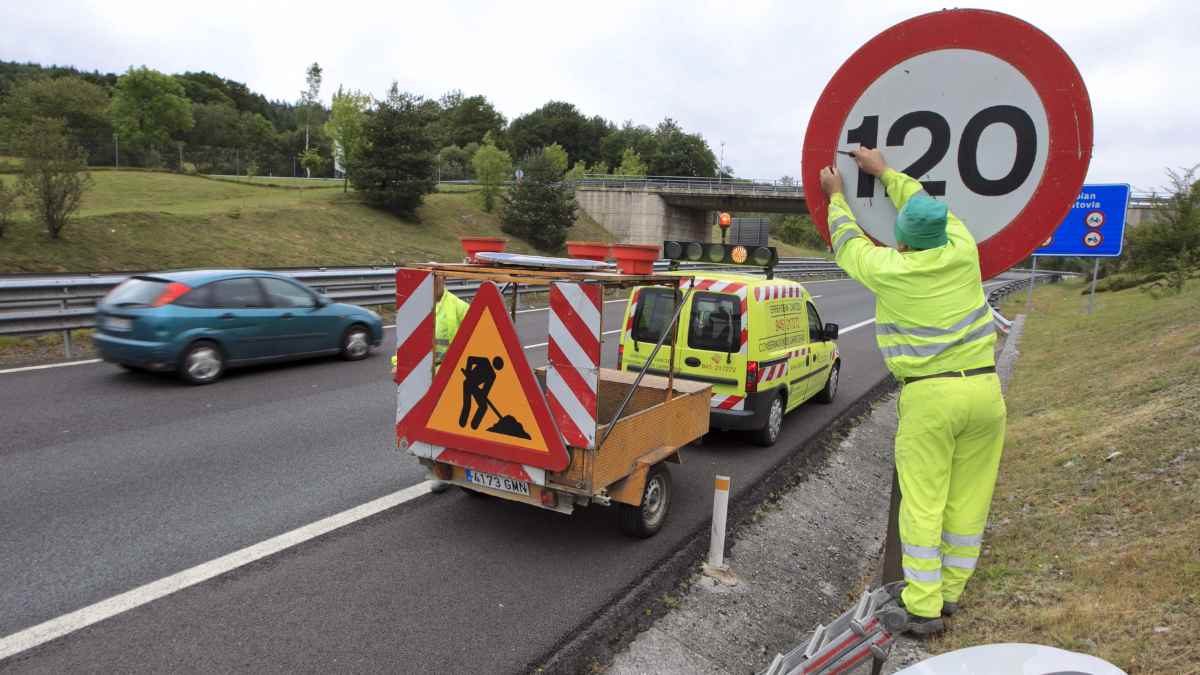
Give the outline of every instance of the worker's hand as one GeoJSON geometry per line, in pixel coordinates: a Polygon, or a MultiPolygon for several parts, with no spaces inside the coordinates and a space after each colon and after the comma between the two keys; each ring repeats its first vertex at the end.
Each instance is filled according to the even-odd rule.
{"type": "Polygon", "coordinates": [[[881,151],[877,149],[861,147],[856,150],[849,151],[864,172],[876,177],[880,176],[888,167],[881,151]]]}
{"type": "Polygon", "coordinates": [[[844,185],[842,176],[835,166],[828,166],[820,170],[820,184],[823,191],[827,196],[831,196],[836,193],[844,192],[844,185]]]}

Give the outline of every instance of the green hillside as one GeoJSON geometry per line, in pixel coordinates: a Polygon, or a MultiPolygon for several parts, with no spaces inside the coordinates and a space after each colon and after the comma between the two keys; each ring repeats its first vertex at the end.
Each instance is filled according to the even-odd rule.
{"type": "MultiPolygon", "coordinates": [[[[157,172],[125,171],[93,171],[94,187],[87,193],[80,213],[66,228],[60,241],[52,241],[23,214],[0,241],[0,272],[102,271],[224,266],[239,267],[275,267],[320,265],[385,264],[401,261],[453,260],[462,258],[459,235],[502,236],[497,215],[482,211],[476,194],[431,194],[418,212],[418,221],[405,221],[361,204],[353,193],[344,194],[338,184],[307,189],[289,189],[157,172]]],[[[568,235],[570,239],[612,240],[610,233],[583,214],[568,235]]],[[[509,250],[539,252],[527,244],[510,236],[509,250]]],[[[0,180],[12,185],[17,176],[0,174],[0,180]]]]}

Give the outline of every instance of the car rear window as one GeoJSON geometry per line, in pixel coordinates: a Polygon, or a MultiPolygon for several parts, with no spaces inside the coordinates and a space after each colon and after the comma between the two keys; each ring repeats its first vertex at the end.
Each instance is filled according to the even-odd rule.
{"type": "Polygon", "coordinates": [[[672,291],[660,288],[642,288],[638,293],[633,323],[632,336],[635,341],[657,343],[668,329],[675,309],[672,291]]]}
{"type": "Polygon", "coordinates": [[[695,349],[724,352],[737,352],[740,347],[741,323],[741,307],[739,298],[732,295],[712,293],[698,293],[693,297],[690,318],[688,336],[688,347],[695,349]]]}
{"type": "Polygon", "coordinates": [[[169,283],[168,281],[142,277],[133,277],[123,282],[111,291],[102,301],[106,304],[128,307],[139,306],[151,306],[156,299],[161,296],[169,283]]]}

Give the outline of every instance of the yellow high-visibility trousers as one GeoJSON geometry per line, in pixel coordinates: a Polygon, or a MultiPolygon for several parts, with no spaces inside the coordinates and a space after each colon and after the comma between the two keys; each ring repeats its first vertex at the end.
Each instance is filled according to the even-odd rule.
{"type": "Polygon", "coordinates": [[[1004,442],[1006,410],[998,378],[994,373],[966,377],[931,378],[904,385],[898,402],[899,422],[895,445],[895,455],[901,490],[899,521],[904,576],[907,583],[901,598],[910,613],[924,617],[939,617],[943,601],[957,602],[977,563],[1004,442]]]}

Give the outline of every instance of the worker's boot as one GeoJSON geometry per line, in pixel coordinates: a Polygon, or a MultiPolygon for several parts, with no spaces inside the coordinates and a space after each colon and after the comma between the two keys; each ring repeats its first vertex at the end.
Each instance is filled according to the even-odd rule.
{"type": "Polygon", "coordinates": [[[945,624],[941,617],[931,618],[917,616],[910,613],[908,619],[904,632],[912,636],[920,638],[925,638],[942,633],[945,629],[945,624]]]}
{"type": "Polygon", "coordinates": [[[953,617],[960,609],[959,603],[955,602],[944,601],[942,606],[941,613],[941,617],[953,617]]]}

